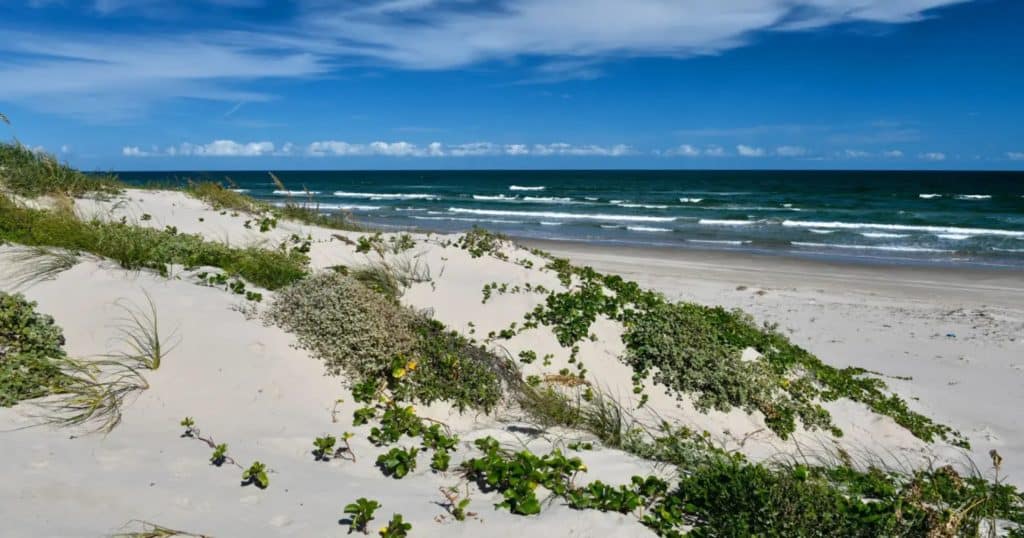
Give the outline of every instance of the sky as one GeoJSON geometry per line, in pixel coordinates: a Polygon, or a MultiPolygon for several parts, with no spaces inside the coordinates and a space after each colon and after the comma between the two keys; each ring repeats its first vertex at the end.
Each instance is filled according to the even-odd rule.
{"type": "Polygon", "coordinates": [[[701,169],[1024,169],[1024,3],[1019,0],[504,0],[176,0],[3,0],[0,4],[0,110],[12,123],[0,126],[0,139],[15,139],[86,170],[447,169],[668,168],[701,169]]]}

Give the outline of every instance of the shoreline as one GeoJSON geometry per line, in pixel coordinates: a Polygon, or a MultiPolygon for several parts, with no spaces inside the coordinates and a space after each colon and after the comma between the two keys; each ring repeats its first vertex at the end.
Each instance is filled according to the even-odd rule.
{"type": "Polygon", "coordinates": [[[828,287],[837,283],[862,285],[865,292],[889,294],[894,297],[926,300],[935,298],[935,293],[941,293],[945,301],[954,299],[973,304],[1013,307],[1024,307],[1024,272],[1014,268],[967,265],[955,267],[948,265],[913,263],[893,263],[885,260],[857,261],[828,260],[772,253],[710,249],[639,246],[614,246],[575,241],[545,240],[515,237],[515,241],[531,248],[539,248],[559,257],[567,257],[577,263],[626,275],[657,277],[672,276],[717,281],[735,281],[736,285],[757,285],[767,287],[828,287]]]}

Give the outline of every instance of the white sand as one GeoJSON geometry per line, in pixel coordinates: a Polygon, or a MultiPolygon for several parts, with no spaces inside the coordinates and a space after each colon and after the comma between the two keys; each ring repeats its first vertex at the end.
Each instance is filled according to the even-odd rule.
{"type": "MultiPolygon", "coordinates": [[[[414,474],[399,481],[386,478],[371,464],[382,451],[366,442],[367,427],[351,428],[351,399],[338,378],[325,377],[320,362],[291,347],[292,337],[238,312],[241,297],[195,284],[189,272],[177,271],[168,279],[145,272],[127,272],[110,263],[86,260],[54,279],[21,290],[62,326],[71,356],[92,356],[113,351],[118,298],[142,303],[144,289],[158,306],[163,331],[176,328],[181,341],[159,370],[147,376],[151,386],[125,407],[123,423],[106,437],[45,428],[8,431],[31,424],[29,404],[0,410],[0,437],[5,458],[0,459],[0,536],[94,536],[114,532],[128,520],[141,519],[185,530],[221,536],[321,536],[342,534],[343,505],[365,495],[384,504],[371,528],[380,528],[395,511],[412,523],[414,536],[513,536],[535,527],[560,536],[625,536],[650,534],[630,516],[575,511],[555,502],[539,516],[526,518],[491,509],[496,497],[473,490],[471,510],[481,513],[478,521],[439,523],[438,486],[457,484],[458,476],[432,474],[424,453],[414,474]],[[274,470],[268,490],[239,486],[240,471],[208,465],[209,449],[197,440],[180,438],[179,420],[193,415],[203,433],[230,445],[229,453],[242,462],[263,461],[274,470]],[[358,462],[315,463],[310,453],[313,437],[352,430],[358,462]],[[331,408],[342,397],[337,424],[331,422],[331,408]]],[[[746,308],[760,318],[779,321],[798,342],[834,365],[858,364],[890,375],[915,376],[912,381],[888,380],[902,394],[921,398],[913,404],[934,419],[958,428],[971,438],[979,463],[990,446],[1005,455],[1012,480],[1019,477],[1022,436],[1014,416],[1022,401],[1022,304],[1020,279],[1000,283],[998,307],[978,305],[974,289],[955,296],[892,279],[874,281],[800,275],[784,276],[736,263],[734,271],[689,265],[660,255],[658,260],[594,249],[570,252],[577,261],[622,274],[677,297],[746,308]]],[[[526,250],[508,250],[510,261],[472,257],[465,251],[442,243],[449,238],[417,236],[417,248],[401,257],[429,269],[433,282],[414,285],[402,300],[479,339],[518,320],[545,297],[539,293],[497,294],[481,305],[483,285],[491,282],[559,288],[557,278],[526,250]],[[531,258],[533,270],[513,262],[531,258]]],[[[293,234],[313,237],[312,267],[365,264],[373,260],[339,238],[360,236],[285,222],[266,234],[242,225],[251,216],[222,214],[178,192],[128,191],[128,201],[79,201],[82,214],[161,228],[168,226],[234,245],[276,245],[293,234]]],[[[668,418],[709,432],[724,443],[758,457],[796,450],[796,442],[782,442],[765,430],[761,417],[740,412],[701,414],[652,386],[649,407],[668,418]]],[[[890,420],[851,403],[829,407],[847,434],[840,442],[847,449],[918,461],[925,456],[960,457],[956,451],[924,445],[890,420]]],[[[599,340],[582,344],[580,355],[595,386],[625,401],[632,399],[630,369],[621,363],[620,326],[604,319],[594,327],[599,340]]],[[[420,411],[453,425],[467,445],[452,456],[454,464],[472,455],[468,441],[486,435],[542,453],[565,438],[557,432],[535,439],[506,431],[506,423],[490,417],[460,416],[440,406],[420,411]]],[[[618,451],[602,449],[580,453],[591,470],[582,479],[618,482],[655,471],[649,464],[618,451]]],[[[524,368],[526,374],[553,373],[571,364],[549,330],[541,328],[501,342],[513,356],[525,348],[556,355],[549,368],[537,362],[524,368]]],[[[798,434],[804,448],[832,444],[824,434],[798,434]]]]}

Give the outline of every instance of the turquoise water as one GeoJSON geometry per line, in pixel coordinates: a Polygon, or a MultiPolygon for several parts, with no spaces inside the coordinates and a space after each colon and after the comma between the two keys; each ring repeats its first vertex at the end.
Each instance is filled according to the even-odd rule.
{"type": "Polygon", "coordinates": [[[309,171],[275,172],[292,192],[278,191],[267,173],[246,171],[209,173],[185,172],[120,172],[121,178],[129,182],[184,181],[180,178],[231,180],[233,187],[276,204],[293,200],[312,204],[324,211],[348,211],[358,221],[381,228],[462,231],[477,225],[519,237],[619,244],[762,251],[794,255],[883,261],[1024,266],[1024,173],[960,172],[794,171],[309,171]]]}

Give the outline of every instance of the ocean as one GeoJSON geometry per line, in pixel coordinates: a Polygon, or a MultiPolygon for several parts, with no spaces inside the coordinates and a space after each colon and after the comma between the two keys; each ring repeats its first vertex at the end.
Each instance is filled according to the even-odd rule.
{"type": "Polygon", "coordinates": [[[1024,269],[1024,172],[772,171],[274,171],[290,191],[280,191],[264,172],[118,172],[127,183],[184,182],[186,178],[230,182],[231,187],[272,203],[310,203],[325,212],[344,211],[365,225],[391,230],[410,229],[444,232],[464,231],[477,225],[515,237],[628,245],[751,251],[807,257],[905,263],[1001,266],[1024,269]]]}

